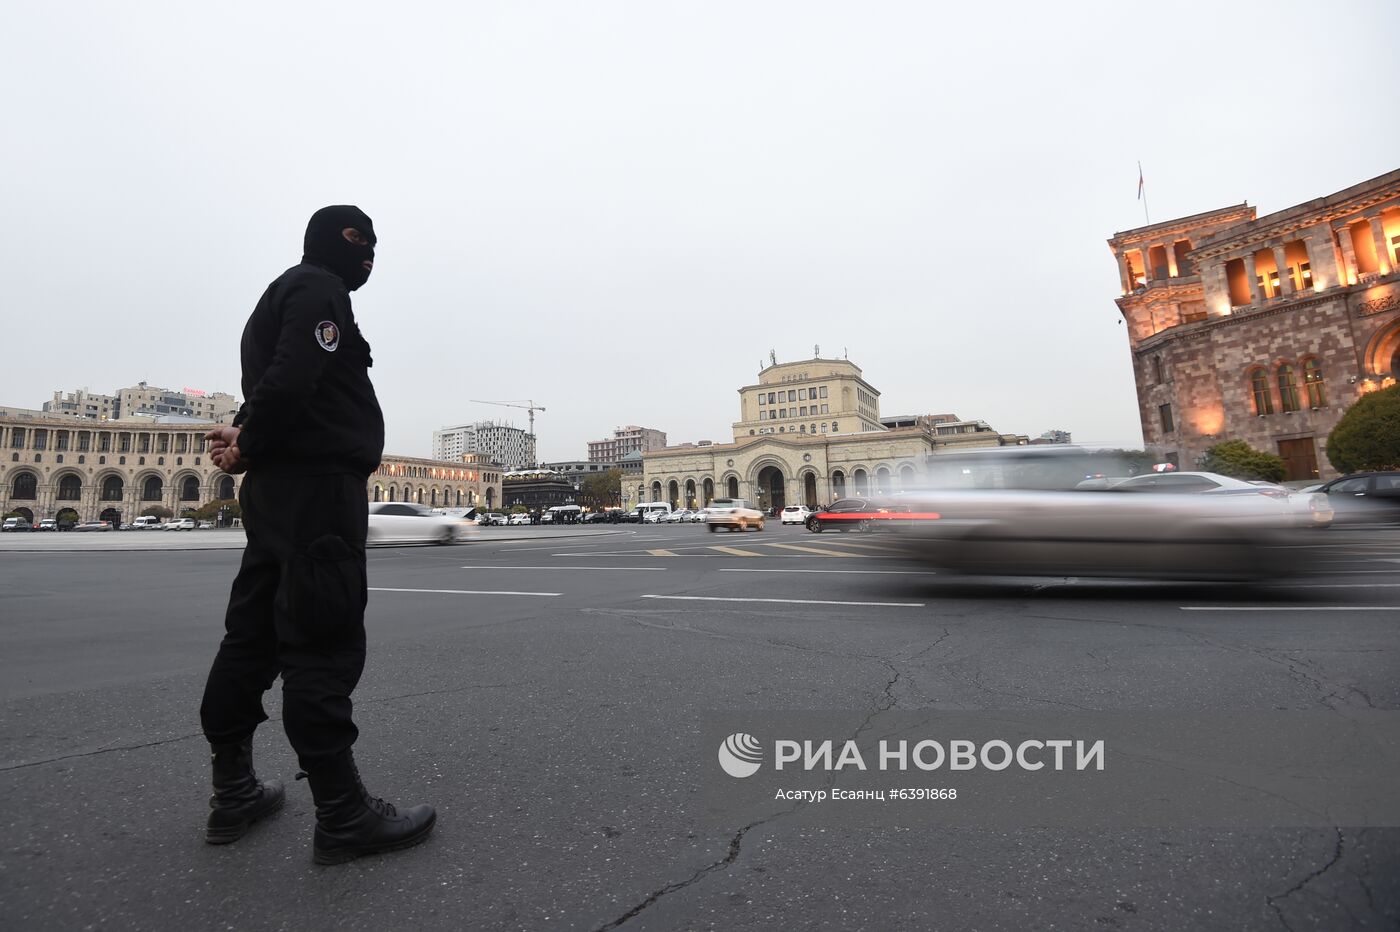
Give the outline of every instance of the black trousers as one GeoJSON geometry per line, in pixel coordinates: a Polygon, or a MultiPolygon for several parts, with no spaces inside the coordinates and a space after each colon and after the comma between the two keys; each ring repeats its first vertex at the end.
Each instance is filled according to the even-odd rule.
{"type": "Polygon", "coordinates": [[[352,746],[359,734],[352,718],[351,695],[361,675],[365,659],[364,611],[367,599],[365,560],[367,509],[364,478],[352,475],[295,476],[249,472],[240,488],[240,504],[248,542],[229,599],[223,637],[208,678],[200,711],[204,733],[212,744],[241,741],[267,718],[261,699],[280,673],[283,683],[285,731],[303,769],[352,746]]]}

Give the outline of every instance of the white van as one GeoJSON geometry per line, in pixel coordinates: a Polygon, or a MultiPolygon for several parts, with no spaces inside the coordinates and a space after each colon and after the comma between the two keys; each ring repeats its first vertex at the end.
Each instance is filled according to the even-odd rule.
{"type": "Polygon", "coordinates": [[[152,516],[139,516],[132,521],[129,527],[133,529],[155,529],[160,527],[161,523],[160,517],[152,516]]]}
{"type": "Polygon", "coordinates": [[[672,510],[671,505],[667,502],[646,502],[638,505],[634,513],[638,514],[641,521],[645,523],[656,523],[670,514],[672,510]]]}

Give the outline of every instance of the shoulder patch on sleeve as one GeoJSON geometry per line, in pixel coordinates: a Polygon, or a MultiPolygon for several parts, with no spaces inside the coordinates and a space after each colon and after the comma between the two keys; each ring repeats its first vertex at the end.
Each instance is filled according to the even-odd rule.
{"type": "Polygon", "coordinates": [[[340,340],[340,330],[336,323],[330,320],[323,320],[316,325],[315,337],[321,348],[329,352],[334,352],[338,347],[340,340]]]}

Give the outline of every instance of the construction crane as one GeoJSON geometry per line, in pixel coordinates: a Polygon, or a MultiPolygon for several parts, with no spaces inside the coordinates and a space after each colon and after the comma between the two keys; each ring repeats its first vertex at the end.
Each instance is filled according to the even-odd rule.
{"type": "Polygon", "coordinates": [[[523,404],[518,400],[511,402],[487,401],[472,399],[471,403],[477,403],[518,408],[527,410],[529,415],[529,435],[533,438],[535,434],[534,429],[535,413],[547,411],[545,407],[535,405],[532,399],[525,399],[523,404]]]}

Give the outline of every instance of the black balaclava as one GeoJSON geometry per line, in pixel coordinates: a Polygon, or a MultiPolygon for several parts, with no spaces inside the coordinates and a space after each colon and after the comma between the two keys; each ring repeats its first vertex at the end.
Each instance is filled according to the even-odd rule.
{"type": "Polygon", "coordinates": [[[315,212],[310,219],[305,233],[303,262],[319,265],[331,271],[341,278],[349,291],[354,291],[366,282],[371,273],[362,266],[364,261],[373,259],[376,240],[371,219],[357,207],[346,205],[325,207],[315,212]],[[368,245],[357,245],[346,240],[341,232],[346,228],[355,228],[368,240],[368,245]]]}

